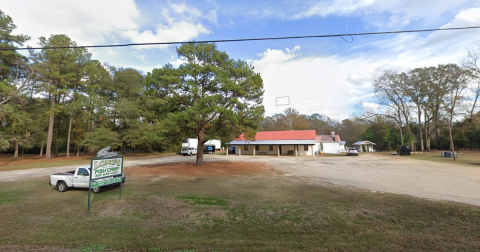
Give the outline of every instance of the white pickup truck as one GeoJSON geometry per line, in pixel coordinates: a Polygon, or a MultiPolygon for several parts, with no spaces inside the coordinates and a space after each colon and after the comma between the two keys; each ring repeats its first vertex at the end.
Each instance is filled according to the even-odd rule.
{"type": "MultiPolygon", "coordinates": [[[[89,188],[90,174],[91,169],[89,165],[87,166],[81,166],[76,169],[77,170],[60,173],[56,173],[51,175],[49,184],[56,187],[59,192],[64,192],[71,188],[89,188]]],[[[97,193],[101,191],[103,187],[96,187],[92,188],[92,192],[97,193]]],[[[122,183],[126,182],[125,181],[125,176],[126,175],[122,174],[122,183]]],[[[119,186],[121,183],[110,184],[113,186],[119,186]]],[[[116,176],[120,178],[120,175],[116,176]]]]}

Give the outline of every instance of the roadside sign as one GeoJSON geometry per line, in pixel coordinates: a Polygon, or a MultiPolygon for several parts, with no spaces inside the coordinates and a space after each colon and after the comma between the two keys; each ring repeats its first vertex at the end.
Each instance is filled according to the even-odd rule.
{"type": "Polygon", "coordinates": [[[123,170],[123,157],[111,157],[109,158],[95,158],[91,159],[91,165],[90,176],[89,185],[90,183],[88,198],[88,203],[87,216],[90,212],[90,203],[91,189],[94,188],[108,185],[118,183],[120,183],[119,201],[121,201],[122,190],[123,170]]]}
{"type": "Polygon", "coordinates": [[[114,158],[95,158],[91,160],[91,169],[92,167],[91,179],[94,180],[101,178],[114,176],[117,175],[121,175],[123,171],[123,157],[116,157],[114,158]]]}
{"type": "Polygon", "coordinates": [[[100,180],[92,181],[91,184],[90,188],[93,188],[107,185],[112,184],[118,183],[122,181],[122,177],[117,177],[113,178],[107,178],[100,180]]]}

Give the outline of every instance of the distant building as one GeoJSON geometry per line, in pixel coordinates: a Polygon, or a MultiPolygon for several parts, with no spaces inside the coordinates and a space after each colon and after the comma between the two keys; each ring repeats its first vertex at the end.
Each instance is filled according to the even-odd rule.
{"type": "Polygon", "coordinates": [[[359,141],[355,143],[354,142],[353,146],[356,147],[359,152],[364,152],[362,151],[369,152],[374,152],[374,148],[373,150],[374,145],[376,145],[375,143],[368,141],[359,141]]]}
{"type": "Polygon", "coordinates": [[[338,154],[342,152],[345,152],[345,146],[346,142],[341,140],[339,135],[335,135],[335,132],[332,132],[331,135],[317,135],[316,138],[315,143],[316,149],[318,153],[334,154],[338,154]]]}

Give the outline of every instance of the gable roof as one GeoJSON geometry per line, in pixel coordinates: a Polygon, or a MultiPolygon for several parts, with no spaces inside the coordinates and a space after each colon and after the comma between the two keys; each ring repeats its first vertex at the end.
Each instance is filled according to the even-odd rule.
{"type": "MultiPolygon", "coordinates": [[[[293,130],[291,131],[260,131],[256,133],[255,141],[264,140],[315,140],[316,136],[316,131],[314,130],[293,130]]],[[[238,137],[235,141],[247,140],[245,139],[245,135],[244,133],[238,137]]]]}
{"type": "Polygon", "coordinates": [[[331,135],[316,135],[316,139],[315,142],[340,142],[341,140],[339,135],[335,135],[335,139],[333,139],[331,135]]]}

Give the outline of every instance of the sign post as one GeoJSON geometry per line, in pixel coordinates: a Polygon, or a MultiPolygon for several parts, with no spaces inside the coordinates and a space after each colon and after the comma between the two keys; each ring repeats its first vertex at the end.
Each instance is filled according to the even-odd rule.
{"type": "Polygon", "coordinates": [[[118,183],[120,183],[120,192],[119,201],[121,201],[121,197],[123,181],[123,157],[113,157],[108,158],[95,158],[91,159],[89,189],[88,199],[88,203],[87,216],[90,212],[90,207],[91,189],[94,188],[108,185],[118,183]]]}

